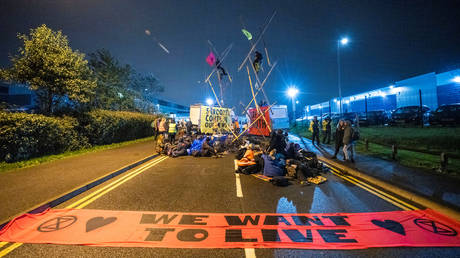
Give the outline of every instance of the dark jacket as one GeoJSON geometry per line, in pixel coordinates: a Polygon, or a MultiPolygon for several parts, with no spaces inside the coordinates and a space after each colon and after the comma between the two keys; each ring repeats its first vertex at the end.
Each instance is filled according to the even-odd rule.
{"type": "Polygon", "coordinates": [[[344,131],[343,129],[338,127],[336,130],[335,136],[335,140],[336,146],[339,146],[343,144],[344,131]]]}
{"type": "Polygon", "coordinates": [[[344,130],[343,139],[343,143],[344,145],[349,144],[352,142],[352,138],[353,130],[351,126],[346,126],[344,130]]]}

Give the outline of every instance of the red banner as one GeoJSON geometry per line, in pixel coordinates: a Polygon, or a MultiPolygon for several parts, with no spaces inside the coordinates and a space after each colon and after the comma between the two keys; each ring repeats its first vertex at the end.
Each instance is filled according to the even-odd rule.
{"type": "MultiPolygon", "coordinates": [[[[271,127],[270,113],[268,110],[269,106],[262,106],[264,107],[260,107],[260,109],[264,114],[265,119],[264,121],[263,117],[258,120],[251,126],[249,130],[249,134],[256,135],[260,135],[269,136],[270,134],[270,125],[271,127]]],[[[256,108],[253,108],[248,110],[250,118],[250,124],[256,120],[261,114],[261,112],[258,112],[256,108]]]]}
{"type": "Polygon", "coordinates": [[[0,231],[0,241],[30,243],[71,244],[99,246],[189,248],[287,248],[310,249],[360,249],[372,247],[384,247],[407,246],[417,247],[440,246],[460,246],[460,238],[458,234],[460,227],[459,222],[444,216],[432,210],[402,211],[363,213],[297,214],[234,214],[122,211],[64,209],[62,210],[49,210],[40,214],[25,214],[15,219],[0,231]]]}

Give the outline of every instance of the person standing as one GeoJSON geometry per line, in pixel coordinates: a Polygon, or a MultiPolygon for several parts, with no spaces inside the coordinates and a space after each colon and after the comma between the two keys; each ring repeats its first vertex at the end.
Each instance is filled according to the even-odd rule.
{"type": "Polygon", "coordinates": [[[320,144],[319,135],[319,122],[316,115],[313,119],[310,123],[310,127],[309,129],[312,133],[312,144],[315,145],[315,140],[316,140],[318,145],[320,144]]]}
{"type": "Polygon", "coordinates": [[[171,119],[169,125],[168,131],[169,137],[168,135],[169,139],[169,141],[172,145],[175,141],[175,137],[177,132],[177,126],[174,119],[171,119]]]}
{"type": "Polygon", "coordinates": [[[164,136],[165,136],[166,130],[166,120],[163,116],[163,119],[162,117],[160,121],[159,119],[158,128],[158,133],[163,135],[164,136]]]}
{"type": "Polygon", "coordinates": [[[157,119],[156,117],[152,123],[151,124],[152,129],[153,127],[154,135],[154,140],[158,139],[157,138],[159,127],[158,129],[159,124],[159,120],[160,120],[157,116],[157,119]]]}
{"type": "Polygon", "coordinates": [[[336,128],[335,135],[335,151],[333,156],[332,159],[336,159],[338,154],[340,150],[343,145],[344,127],[344,122],[343,120],[339,120],[339,121],[336,128]]]}
{"type": "Polygon", "coordinates": [[[237,135],[238,133],[239,135],[240,129],[239,123],[237,118],[234,123],[234,131],[237,135]]]}
{"type": "Polygon", "coordinates": [[[343,140],[344,147],[343,148],[344,155],[345,157],[345,161],[350,161],[353,163],[354,163],[354,159],[353,140],[353,129],[350,121],[346,121],[345,124],[343,140]],[[350,152],[350,153],[348,152],[349,150],[350,152]]]}
{"type": "Polygon", "coordinates": [[[325,118],[322,123],[323,135],[323,143],[325,143],[330,144],[331,134],[331,119],[328,117],[325,118]]]}

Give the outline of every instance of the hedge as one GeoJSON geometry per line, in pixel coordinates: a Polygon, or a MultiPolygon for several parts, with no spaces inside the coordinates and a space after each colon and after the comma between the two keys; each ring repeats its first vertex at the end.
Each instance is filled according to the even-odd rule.
{"type": "Polygon", "coordinates": [[[87,147],[94,145],[108,144],[141,138],[149,136],[153,133],[150,125],[156,116],[138,113],[101,110],[96,110],[82,114],[78,117],[50,117],[42,115],[21,113],[12,113],[0,112],[0,161],[12,162],[50,154],[55,154],[87,147]]]}

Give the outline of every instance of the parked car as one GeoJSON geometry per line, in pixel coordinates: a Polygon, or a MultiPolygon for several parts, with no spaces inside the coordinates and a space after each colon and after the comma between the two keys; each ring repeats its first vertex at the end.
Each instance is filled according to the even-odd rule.
{"type": "Polygon", "coordinates": [[[380,125],[384,125],[389,122],[388,121],[389,119],[387,113],[383,110],[380,110],[376,111],[368,111],[366,116],[366,112],[363,112],[359,113],[359,125],[362,126],[380,125]]]}
{"type": "Polygon", "coordinates": [[[429,121],[431,125],[460,125],[460,103],[455,103],[457,104],[443,105],[439,107],[435,110],[436,111],[431,112],[429,117],[429,121]]]}
{"type": "Polygon", "coordinates": [[[401,107],[392,112],[389,122],[390,125],[400,125],[415,124],[419,124],[423,121],[424,124],[428,123],[429,119],[428,117],[430,109],[426,106],[422,106],[421,113],[420,111],[420,107],[418,106],[408,106],[404,107],[401,107]]]}

